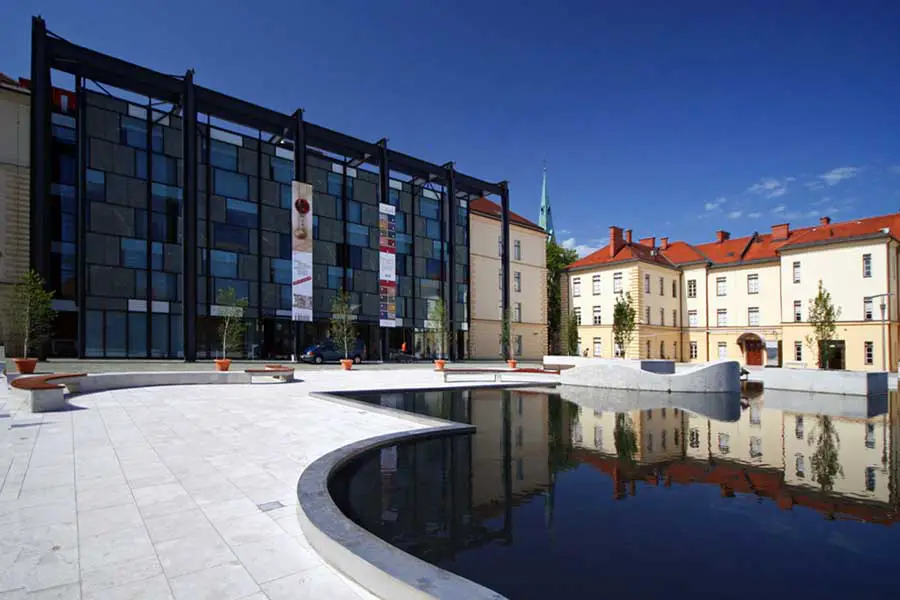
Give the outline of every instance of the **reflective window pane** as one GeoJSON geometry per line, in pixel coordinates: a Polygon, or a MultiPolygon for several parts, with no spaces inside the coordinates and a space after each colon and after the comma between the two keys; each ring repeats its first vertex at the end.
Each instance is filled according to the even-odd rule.
{"type": "Polygon", "coordinates": [[[151,318],[151,356],[157,358],[168,356],[169,322],[169,315],[165,314],[153,314],[151,318]]]}
{"type": "Polygon", "coordinates": [[[88,357],[102,357],[104,353],[103,342],[103,311],[90,310],[86,312],[86,325],[85,352],[88,357]]]}
{"type": "Polygon", "coordinates": [[[223,196],[245,200],[249,198],[249,181],[246,175],[231,172],[220,169],[215,169],[214,184],[215,194],[223,196]]]}
{"type": "Polygon", "coordinates": [[[122,358],[126,357],[126,313],[111,311],[106,312],[105,331],[106,348],[105,355],[108,357],[113,357],[122,358]]]}
{"type": "Polygon", "coordinates": [[[129,357],[146,357],[147,326],[147,317],[146,313],[128,313],[128,353],[129,357]]]}

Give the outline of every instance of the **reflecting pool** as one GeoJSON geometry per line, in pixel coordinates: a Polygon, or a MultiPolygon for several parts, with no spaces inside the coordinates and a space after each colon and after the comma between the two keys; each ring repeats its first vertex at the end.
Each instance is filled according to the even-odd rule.
{"type": "Polygon", "coordinates": [[[372,533],[414,555],[515,599],[585,597],[690,598],[896,598],[897,580],[893,571],[900,558],[900,520],[898,411],[896,399],[851,410],[820,397],[792,398],[761,394],[735,398],[689,394],[690,398],[605,392],[585,396],[563,390],[473,390],[355,395],[357,399],[474,424],[477,433],[384,448],[350,464],[332,481],[331,492],[344,513],[372,533]]]}

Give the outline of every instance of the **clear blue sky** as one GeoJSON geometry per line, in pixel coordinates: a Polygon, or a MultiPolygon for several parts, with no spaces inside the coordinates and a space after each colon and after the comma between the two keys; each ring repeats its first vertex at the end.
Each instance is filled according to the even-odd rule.
{"type": "Polygon", "coordinates": [[[537,221],[542,163],[547,159],[557,237],[583,249],[604,243],[610,224],[634,228],[636,236],[652,235],[697,241],[709,240],[720,227],[742,235],[784,221],[806,225],[826,213],[840,220],[899,210],[900,201],[900,1],[882,1],[625,1],[514,2],[397,0],[347,2],[339,0],[249,2],[245,0],[129,2],[8,1],[0,25],[0,71],[28,76],[30,15],[42,13],[52,31],[72,41],[166,72],[179,73],[195,67],[200,84],[284,111],[304,107],[310,120],[371,141],[387,135],[393,148],[439,163],[454,159],[462,171],[489,180],[510,179],[512,208],[537,221]]]}

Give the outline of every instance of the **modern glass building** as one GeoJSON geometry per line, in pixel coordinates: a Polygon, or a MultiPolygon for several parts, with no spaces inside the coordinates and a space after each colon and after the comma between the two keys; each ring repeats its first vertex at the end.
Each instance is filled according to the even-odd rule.
{"type": "Polygon", "coordinates": [[[469,201],[485,196],[496,195],[509,214],[506,183],[490,183],[456,172],[452,163],[439,166],[389,149],[386,140],[368,142],[307,122],[301,110],[287,116],[195,85],[192,70],[180,77],[162,74],[67,42],[49,33],[43,20],[33,19],[31,94],[31,263],[55,288],[60,315],[48,353],[59,356],[123,358],[204,358],[217,356],[218,297],[229,288],[247,302],[248,329],[243,350],[234,356],[283,360],[326,338],[332,300],[340,289],[349,291],[368,356],[377,360],[406,341],[410,349],[427,350],[428,318],[438,297],[445,300],[454,333],[449,355],[465,357],[469,316],[469,201]],[[313,186],[313,321],[292,321],[291,186],[295,179],[313,186]],[[385,315],[380,219],[388,205],[394,214],[391,232],[395,248],[396,300],[385,315]],[[53,70],[75,75],[71,90],[50,82],[53,70]]]}

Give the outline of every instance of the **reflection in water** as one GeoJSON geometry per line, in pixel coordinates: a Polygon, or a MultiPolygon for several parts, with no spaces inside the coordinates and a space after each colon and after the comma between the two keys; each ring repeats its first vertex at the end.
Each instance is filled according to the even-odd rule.
{"type": "MultiPolygon", "coordinates": [[[[889,559],[900,540],[900,527],[878,528],[898,521],[898,469],[897,402],[891,402],[890,413],[871,418],[826,415],[778,408],[761,396],[747,399],[737,411],[694,396],[690,412],[661,398],[657,404],[644,394],[637,409],[627,410],[627,397],[610,398],[611,411],[596,397],[579,406],[553,393],[485,389],[466,391],[371,395],[361,399],[473,423],[477,433],[386,448],[350,464],[332,483],[332,494],[345,513],[373,533],[412,554],[488,586],[512,598],[564,597],[597,586],[600,576],[609,595],[629,593],[628,582],[640,579],[646,596],[714,596],[713,590],[674,578],[643,583],[647,549],[667,559],[656,568],[669,573],[698,564],[725,569],[751,555],[758,577],[729,596],[750,598],[770,593],[763,583],[767,577],[779,580],[783,597],[798,583],[785,578],[786,562],[803,555],[808,569],[823,573],[819,596],[849,598],[883,591],[876,567],[889,559]],[[822,528],[822,517],[844,522],[822,528]],[[847,560],[850,555],[866,558],[866,571],[858,561],[847,560]],[[614,546],[597,542],[604,539],[620,539],[614,546]],[[854,581],[853,595],[841,592],[854,581]]],[[[809,593],[808,587],[799,586],[796,595],[809,593]]]]}

